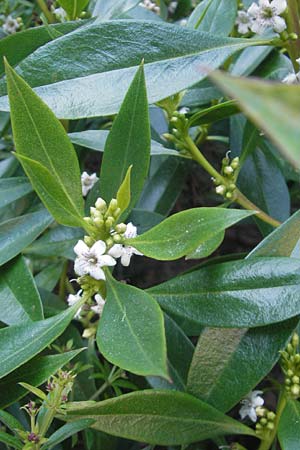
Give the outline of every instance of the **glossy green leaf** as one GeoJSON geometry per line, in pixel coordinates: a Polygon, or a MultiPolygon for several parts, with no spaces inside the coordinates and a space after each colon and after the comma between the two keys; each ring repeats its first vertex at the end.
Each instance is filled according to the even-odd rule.
{"type": "Polygon", "coordinates": [[[130,203],[131,195],[131,174],[132,166],[129,166],[129,167],[126,174],[124,179],[117,192],[116,198],[117,200],[118,206],[120,209],[122,214],[126,209],[127,209],[130,203]]]}
{"type": "Polygon", "coordinates": [[[25,248],[24,253],[27,254],[31,254],[49,257],[63,256],[69,259],[75,259],[75,254],[73,249],[79,239],[83,238],[84,233],[82,229],[78,228],[71,227],[67,227],[59,225],[46,231],[41,237],[25,248]]]}
{"type": "Polygon", "coordinates": [[[32,275],[27,266],[23,257],[20,256],[11,261],[1,268],[0,283],[0,293],[1,303],[0,320],[9,325],[18,324],[24,322],[39,320],[43,320],[43,311],[40,297],[33,279],[32,275]]]}
{"type": "Polygon", "coordinates": [[[224,238],[224,232],[220,232],[222,233],[216,235],[212,238],[206,241],[194,250],[193,252],[186,256],[186,259],[197,259],[207,257],[217,249],[221,244],[224,238]]]}
{"type": "Polygon", "coordinates": [[[9,413],[5,411],[0,411],[0,422],[1,422],[8,428],[12,431],[18,429],[22,430],[23,428],[23,427],[19,421],[12,415],[9,413]]]}
{"type": "Polygon", "coordinates": [[[154,375],[168,378],[166,362],[167,359],[163,315],[158,305],[149,294],[132,286],[118,282],[110,276],[107,280],[107,298],[104,310],[100,320],[97,336],[97,343],[100,350],[104,357],[114,364],[128,371],[141,375],[154,375]]]}
{"type": "Polygon", "coordinates": [[[59,3],[67,13],[69,17],[71,20],[75,20],[80,14],[87,5],[89,1],[90,0],[59,0],[59,3]]]}
{"type": "Polygon", "coordinates": [[[52,264],[49,264],[45,267],[36,275],[35,276],[35,282],[39,289],[41,288],[46,290],[51,291],[54,289],[57,284],[59,280],[63,270],[64,263],[63,259],[52,264]]]}
{"type": "Polygon", "coordinates": [[[193,126],[206,124],[220,120],[224,119],[239,112],[239,107],[235,101],[227,101],[222,103],[221,103],[202,110],[201,110],[192,116],[189,122],[193,126]]]}
{"type": "Polygon", "coordinates": [[[0,208],[5,206],[24,196],[32,191],[32,187],[27,178],[23,177],[16,177],[12,178],[5,178],[0,180],[0,208]]]}
{"type": "Polygon", "coordinates": [[[74,305],[61,313],[48,319],[40,321],[34,322],[28,328],[28,323],[18,325],[14,325],[6,328],[0,329],[0,356],[1,360],[0,375],[0,379],[19,367],[34,357],[58,337],[65,329],[71,321],[79,306],[80,305],[74,305]],[[9,347],[6,342],[10,343],[9,347]]]}
{"type": "Polygon", "coordinates": [[[89,427],[94,423],[94,419],[82,419],[64,425],[53,433],[48,439],[46,443],[42,445],[41,450],[50,449],[72,436],[81,431],[89,427]]]}
{"type": "MultiPolygon", "coordinates": [[[[104,150],[107,137],[108,137],[109,131],[105,130],[87,130],[79,132],[69,133],[69,136],[72,143],[75,144],[98,151],[103,152],[104,150]]],[[[173,150],[165,147],[158,142],[152,139],[151,142],[151,146],[150,155],[153,156],[163,155],[178,156],[182,156],[177,150],[173,150]]]]}
{"type": "Polygon", "coordinates": [[[25,382],[19,382],[20,386],[24,388],[27,391],[31,393],[36,397],[40,398],[41,400],[45,400],[47,399],[47,395],[40,389],[25,382]]]}
{"type": "Polygon", "coordinates": [[[19,449],[21,450],[23,448],[23,444],[21,442],[18,438],[7,433],[1,431],[0,434],[0,442],[6,444],[7,448],[12,448],[19,449]]]}
{"type": "Polygon", "coordinates": [[[212,33],[212,34],[217,33],[218,36],[228,36],[234,25],[237,12],[237,4],[236,0],[203,0],[194,10],[188,21],[188,27],[212,33]]]}
{"type": "Polygon", "coordinates": [[[27,392],[18,382],[27,382],[34,386],[38,386],[45,382],[52,375],[57,372],[57,370],[65,365],[80,353],[84,349],[80,349],[56,355],[42,356],[38,356],[31,360],[0,380],[0,407],[4,408],[25,396],[27,392]]]}
{"type": "MultiPolygon", "coordinates": [[[[145,59],[145,72],[149,104],[155,102],[189,87],[207,76],[207,68],[213,69],[218,67],[236,52],[250,46],[266,44],[265,39],[241,39],[217,37],[199,31],[195,31],[169,24],[150,21],[115,20],[85,27],[45,45],[24,60],[19,66],[18,71],[32,87],[37,87],[36,92],[50,107],[57,117],[73,119],[78,118],[114,114],[118,111],[135,73],[142,60],[145,59]],[[84,61],[84,64],[73,64],[77,60],[84,61]],[[122,45],[114,45],[122,40],[122,45]]],[[[0,110],[8,110],[7,98],[3,97],[0,101],[0,110]]],[[[2,82],[0,92],[5,95],[5,86],[2,82]]]]}
{"type": "Polygon", "coordinates": [[[133,239],[127,239],[126,242],[135,247],[145,255],[160,260],[173,260],[189,254],[206,241],[211,239],[229,226],[253,214],[253,212],[229,209],[215,208],[195,208],[175,214],[145,233],[133,239]]]}
{"type": "Polygon", "coordinates": [[[298,450],[299,446],[300,434],[300,405],[299,401],[293,400],[288,400],[284,410],[280,418],[278,430],[278,437],[280,444],[282,450],[298,450]]]}
{"type": "Polygon", "coordinates": [[[212,407],[189,395],[184,393],[173,391],[146,390],[125,395],[94,404],[83,406],[78,403],[68,404],[65,418],[69,420],[77,418],[92,418],[96,420],[92,428],[114,435],[134,440],[160,445],[175,445],[186,444],[225,434],[245,434],[254,435],[254,431],[229,417],[224,415],[212,407]]]}
{"type": "Polygon", "coordinates": [[[118,190],[121,185],[130,166],[132,166],[130,178],[131,182],[131,196],[129,205],[127,211],[128,214],[138,200],[147,176],[150,158],[150,129],[146,88],[145,83],[143,65],[138,70],[134,78],[123,102],[119,113],[114,122],[111,130],[106,141],[104,154],[101,167],[100,178],[100,194],[107,202],[116,197],[118,190]]]}
{"type": "Polygon", "coordinates": [[[0,223],[0,265],[5,263],[20,253],[23,249],[37,238],[51,223],[53,219],[45,209],[41,209],[43,210],[31,213],[0,223]]]}
{"type": "Polygon", "coordinates": [[[300,129],[298,125],[300,120],[299,104],[300,98],[300,87],[295,85],[288,85],[281,83],[268,82],[261,80],[254,80],[231,77],[222,73],[214,73],[212,77],[222,90],[236,99],[242,109],[258,127],[264,131],[296,168],[300,169],[299,147],[300,133],[300,129]]]}
{"type": "MultiPolygon", "coordinates": [[[[298,322],[298,317],[271,326],[249,329],[206,329],[199,338],[188,378],[188,390],[194,395],[206,401],[222,411],[226,411],[233,407],[236,403],[258,384],[270,371],[279,357],[279,351],[285,348],[286,344],[298,322]]],[[[272,256],[288,256],[292,254],[300,239],[300,212],[298,212],[262,241],[249,255],[249,260],[257,257],[272,256]]]]}
{"type": "Polygon", "coordinates": [[[11,108],[11,115],[14,138],[17,154],[33,186],[46,206],[51,212],[57,221],[66,225],[82,225],[83,209],[83,201],[81,189],[80,170],[76,154],[67,136],[63,127],[51,111],[22,79],[14,71],[10,66],[6,65],[7,82],[11,108]]]}
{"type": "Polygon", "coordinates": [[[135,7],[139,2],[139,0],[97,0],[95,6],[93,10],[93,16],[98,16],[97,19],[102,21],[111,19],[117,17],[135,7]]]}

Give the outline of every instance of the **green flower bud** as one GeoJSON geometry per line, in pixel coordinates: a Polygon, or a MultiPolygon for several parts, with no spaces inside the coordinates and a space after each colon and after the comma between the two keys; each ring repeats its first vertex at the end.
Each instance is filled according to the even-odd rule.
{"type": "Polygon", "coordinates": [[[112,227],[115,221],[115,219],[111,216],[110,216],[106,219],[105,224],[105,228],[108,230],[110,230],[112,227]]]}
{"type": "Polygon", "coordinates": [[[285,384],[288,385],[292,384],[291,383],[291,379],[290,378],[286,378],[285,380],[285,384]]]}
{"type": "Polygon", "coordinates": [[[268,422],[266,426],[266,428],[270,430],[274,430],[274,426],[275,427],[273,422],[268,422]]]}
{"type": "Polygon", "coordinates": [[[270,411],[267,413],[267,417],[270,421],[274,421],[276,416],[276,414],[274,412],[270,411]]]}
{"type": "Polygon", "coordinates": [[[287,372],[287,376],[291,378],[294,376],[294,373],[290,368],[287,372]]]}
{"type": "Polygon", "coordinates": [[[94,243],[95,242],[93,238],[89,236],[84,236],[84,241],[90,248],[94,243]]]}
{"type": "Polygon", "coordinates": [[[267,419],[263,417],[260,421],[260,424],[264,426],[268,423],[268,420],[267,419]]]}
{"type": "Polygon", "coordinates": [[[96,202],[95,205],[96,209],[102,213],[105,213],[107,209],[107,205],[105,201],[101,198],[99,197],[96,202]]]}
{"type": "Polygon", "coordinates": [[[104,224],[104,220],[100,218],[96,217],[94,220],[94,223],[98,229],[101,229],[102,228],[104,224]]]}
{"type": "Polygon", "coordinates": [[[236,189],[236,185],[233,183],[231,183],[228,187],[228,188],[230,191],[234,191],[236,189]]]}
{"type": "Polygon", "coordinates": [[[113,241],[118,244],[121,243],[122,243],[123,239],[119,234],[114,234],[113,237],[113,241]]]}
{"type": "Polygon", "coordinates": [[[295,375],[294,377],[293,375],[292,382],[295,384],[299,384],[300,379],[299,378],[299,377],[295,375]]]}
{"type": "Polygon", "coordinates": [[[295,33],[289,33],[288,38],[291,40],[297,40],[298,39],[298,35],[295,33]]]}
{"type": "Polygon", "coordinates": [[[109,237],[106,241],[106,245],[108,249],[112,247],[114,244],[115,243],[112,237],[109,237]]]}
{"type": "Polygon", "coordinates": [[[291,343],[290,342],[287,346],[287,351],[290,355],[294,353],[294,349],[291,343]]]}
{"type": "Polygon", "coordinates": [[[298,348],[299,342],[299,335],[296,333],[294,333],[292,337],[292,338],[291,342],[293,347],[296,349],[298,348]]]}
{"type": "Polygon", "coordinates": [[[234,172],[233,168],[230,166],[225,166],[223,170],[224,174],[227,175],[232,175],[234,172]]]}
{"type": "Polygon", "coordinates": [[[231,192],[227,192],[225,197],[230,200],[231,198],[232,200],[232,196],[233,197],[231,192]]]}
{"type": "Polygon", "coordinates": [[[298,363],[300,362],[300,354],[296,354],[294,358],[294,360],[297,364],[298,363]]]}
{"type": "Polygon", "coordinates": [[[121,210],[122,209],[118,208],[113,212],[113,216],[116,218],[121,214],[121,210]]]}
{"type": "Polygon", "coordinates": [[[120,234],[126,233],[125,232],[127,228],[126,224],[122,223],[118,224],[117,224],[115,228],[116,232],[120,234]]]}
{"type": "Polygon", "coordinates": [[[115,211],[118,207],[118,204],[116,199],[114,198],[110,201],[109,208],[111,211],[115,211]]]}
{"type": "Polygon", "coordinates": [[[83,219],[87,224],[92,225],[93,225],[93,221],[92,218],[88,217],[84,217],[83,219]]]}
{"type": "Polygon", "coordinates": [[[232,161],[230,165],[234,170],[238,168],[239,166],[239,157],[235,157],[232,161]]]}
{"type": "Polygon", "coordinates": [[[299,385],[296,384],[292,386],[291,389],[291,394],[296,397],[299,396],[300,392],[300,389],[299,385]]]}

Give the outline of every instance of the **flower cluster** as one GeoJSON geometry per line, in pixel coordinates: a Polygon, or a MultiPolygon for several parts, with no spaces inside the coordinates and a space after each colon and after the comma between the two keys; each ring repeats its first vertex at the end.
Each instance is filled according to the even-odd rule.
{"type": "Polygon", "coordinates": [[[233,158],[231,162],[228,155],[229,151],[226,156],[222,161],[222,170],[221,168],[222,181],[214,180],[214,183],[216,186],[215,190],[217,194],[221,195],[225,198],[229,200],[233,199],[233,194],[236,189],[236,184],[235,184],[237,176],[237,172],[239,168],[239,157],[233,158]]]}
{"type": "Polygon", "coordinates": [[[281,368],[285,376],[285,391],[291,398],[296,399],[300,397],[300,364],[299,341],[299,337],[297,333],[294,333],[291,342],[287,346],[286,350],[281,352],[281,358],[280,365],[281,363],[281,368]]]}
{"type": "Polygon", "coordinates": [[[281,16],[287,8],[287,4],[286,0],[259,0],[258,4],[253,2],[247,11],[239,11],[236,21],[237,29],[240,34],[247,34],[249,31],[260,35],[264,33],[267,29],[271,29],[276,32],[279,33],[283,32],[287,27],[285,20],[281,16]]]}
{"type": "Polygon", "coordinates": [[[125,244],[125,239],[135,238],[137,235],[137,229],[131,222],[127,224],[117,222],[121,212],[116,199],[112,199],[108,207],[103,199],[98,198],[94,207],[90,207],[90,217],[85,217],[84,219],[90,231],[89,235],[78,241],[74,248],[76,256],[74,266],[74,270],[78,277],[77,281],[81,288],[76,294],[69,294],[67,301],[69,306],[73,306],[84,298],[85,305],[80,308],[76,314],[76,318],[81,317],[84,310],[92,311],[96,314],[101,315],[105,302],[105,268],[115,266],[119,257],[122,266],[129,266],[131,258],[133,254],[142,255],[138,250],[129,245],[125,244]]]}
{"type": "Polygon", "coordinates": [[[2,23],[2,27],[3,31],[7,34],[13,34],[20,30],[20,29],[22,26],[22,19],[20,18],[15,19],[10,15],[9,15],[6,17],[2,16],[1,19],[2,23]]]}
{"type": "Polygon", "coordinates": [[[151,0],[144,0],[138,4],[143,7],[144,7],[149,10],[159,15],[160,13],[160,8],[156,3],[151,0]]]}
{"type": "MultiPolygon", "coordinates": [[[[282,81],[283,83],[291,85],[292,84],[296,84],[300,83],[300,71],[296,72],[292,72],[287,75],[282,81]]],[[[300,68],[300,58],[296,59],[296,61],[300,68]]]]}

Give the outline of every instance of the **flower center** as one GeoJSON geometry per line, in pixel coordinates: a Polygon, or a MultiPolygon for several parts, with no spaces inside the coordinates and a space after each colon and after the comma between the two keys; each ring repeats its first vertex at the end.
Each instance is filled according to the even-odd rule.
{"type": "Polygon", "coordinates": [[[267,7],[263,8],[261,13],[263,18],[266,19],[271,19],[273,17],[274,13],[273,8],[271,7],[267,7]]]}
{"type": "Polygon", "coordinates": [[[88,261],[88,262],[92,264],[96,264],[97,262],[97,258],[93,256],[89,258],[88,261]]]}

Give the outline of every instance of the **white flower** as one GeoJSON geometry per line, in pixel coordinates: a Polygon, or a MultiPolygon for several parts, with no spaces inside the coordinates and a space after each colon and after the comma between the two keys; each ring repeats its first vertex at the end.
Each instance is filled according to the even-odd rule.
{"type": "Polygon", "coordinates": [[[238,31],[240,34],[244,34],[248,33],[251,29],[252,21],[253,23],[253,18],[245,11],[238,11],[238,13],[235,24],[237,25],[238,31]]]}
{"type": "Polygon", "coordinates": [[[88,274],[92,277],[97,280],[105,280],[105,274],[102,268],[104,266],[114,266],[116,262],[113,257],[109,255],[105,255],[106,247],[105,242],[100,240],[94,243],[92,247],[90,248],[80,239],[74,248],[74,252],[79,256],[75,259],[74,270],[79,276],[88,275],[88,274]]]}
{"type": "Polygon", "coordinates": [[[170,14],[174,14],[176,9],[178,5],[178,1],[171,1],[171,2],[168,7],[168,10],[170,14]]]}
{"type": "Polygon", "coordinates": [[[242,421],[247,415],[254,422],[258,421],[257,420],[257,414],[256,409],[257,407],[261,407],[264,403],[264,401],[262,397],[260,397],[260,394],[262,394],[262,391],[256,390],[249,393],[246,398],[241,401],[241,402],[243,406],[240,408],[239,413],[240,414],[242,421]]]}
{"type": "Polygon", "coordinates": [[[90,190],[91,190],[98,180],[96,173],[94,173],[90,175],[86,172],[84,171],[81,176],[82,191],[82,195],[85,196],[87,195],[90,190]]]}
{"type": "Polygon", "coordinates": [[[248,12],[249,15],[253,20],[251,27],[251,30],[255,33],[259,34],[263,34],[267,28],[272,28],[276,32],[280,33],[286,29],[286,23],[284,19],[280,15],[286,10],[287,6],[286,0],[259,0],[258,6],[255,2],[249,7],[248,12]]]}
{"type": "Polygon", "coordinates": [[[138,4],[143,7],[144,7],[149,10],[154,12],[155,13],[160,14],[160,8],[156,3],[151,0],[144,0],[138,4]]]}
{"type": "MultiPolygon", "coordinates": [[[[121,258],[121,264],[126,267],[129,266],[132,255],[134,254],[138,255],[142,255],[142,253],[138,251],[138,250],[131,246],[119,244],[115,244],[109,251],[108,253],[115,258],[121,258]]],[[[126,230],[124,234],[124,237],[129,239],[131,238],[135,238],[137,235],[137,229],[130,221],[127,225],[127,226],[126,230]]]]}
{"type": "Polygon", "coordinates": [[[105,303],[105,301],[100,294],[96,294],[94,298],[96,302],[96,305],[92,306],[91,308],[96,314],[100,315],[102,314],[105,303]]]}
{"type": "Polygon", "coordinates": [[[19,22],[15,19],[11,18],[13,17],[9,15],[10,16],[7,16],[3,25],[2,26],[3,31],[7,33],[7,34],[11,34],[16,33],[20,26],[19,22]]]}
{"type": "Polygon", "coordinates": [[[60,21],[61,22],[65,22],[67,19],[67,14],[65,10],[61,7],[60,7],[53,10],[53,14],[55,15],[56,19],[60,21]]]}
{"type": "Polygon", "coordinates": [[[294,84],[298,84],[300,81],[300,72],[296,73],[290,73],[281,81],[284,83],[290,85],[294,84]]]}
{"type": "Polygon", "coordinates": [[[177,111],[181,114],[187,114],[190,110],[190,108],[186,107],[182,107],[177,111]]]}
{"type": "MultiPolygon", "coordinates": [[[[67,301],[67,302],[70,307],[74,305],[79,301],[80,301],[82,297],[81,298],[82,290],[79,290],[75,295],[71,294],[68,296],[67,301]]],[[[77,312],[74,317],[77,318],[79,318],[82,310],[82,306],[77,312]]]]}

